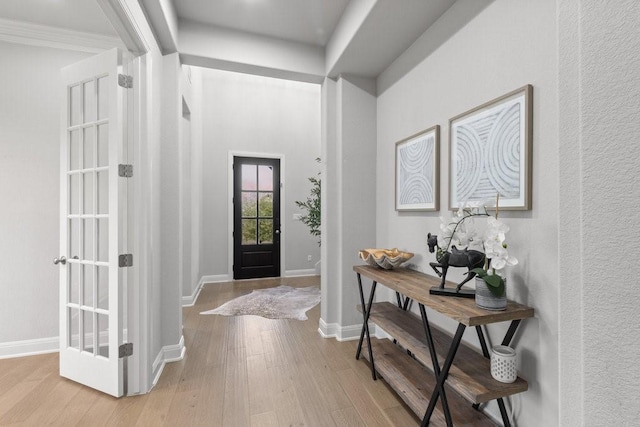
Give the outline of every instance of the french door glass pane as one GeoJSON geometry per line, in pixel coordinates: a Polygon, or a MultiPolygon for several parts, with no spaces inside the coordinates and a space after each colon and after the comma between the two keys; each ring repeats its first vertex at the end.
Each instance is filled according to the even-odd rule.
{"type": "Polygon", "coordinates": [[[83,219],[83,233],[84,237],[83,253],[82,260],[94,260],[94,219],[83,219]]]}
{"type": "Polygon", "coordinates": [[[97,354],[104,357],[109,358],[108,336],[109,338],[108,319],[108,315],[97,313],[98,323],[98,338],[99,348],[97,354]]]}
{"type": "Polygon", "coordinates": [[[104,119],[108,117],[108,108],[109,104],[108,93],[108,84],[107,86],[108,81],[107,77],[103,77],[98,79],[98,120],[104,119]]]}
{"type": "Polygon", "coordinates": [[[81,123],[81,85],[71,86],[70,91],[69,107],[70,117],[70,126],[74,126],[81,123]]]}
{"type": "Polygon", "coordinates": [[[97,236],[97,261],[108,262],[108,218],[100,218],[96,220],[98,225],[97,236]]]}
{"type": "Polygon", "coordinates": [[[97,127],[97,148],[98,152],[97,167],[101,167],[108,166],[108,145],[109,131],[108,124],[102,124],[97,127]]]}
{"type": "Polygon", "coordinates": [[[101,171],[97,173],[97,181],[98,179],[97,188],[98,193],[97,196],[97,204],[98,202],[97,210],[97,214],[108,214],[108,206],[109,196],[108,189],[109,191],[108,175],[108,171],[101,171]]]}
{"type": "Polygon", "coordinates": [[[261,165],[258,166],[259,180],[259,191],[273,191],[273,170],[272,166],[261,165]]]}
{"type": "Polygon", "coordinates": [[[256,219],[242,219],[242,245],[257,244],[256,237],[256,219]]]}
{"type": "Polygon", "coordinates": [[[93,273],[94,265],[83,265],[83,269],[84,273],[83,278],[83,305],[91,307],[95,306],[94,305],[94,298],[93,300],[94,292],[94,271],[93,273]]]}
{"type": "Polygon", "coordinates": [[[83,169],[91,168],[95,167],[95,128],[93,126],[83,129],[83,169]]]}
{"type": "Polygon", "coordinates": [[[83,214],[94,214],[94,202],[93,198],[94,192],[94,172],[88,172],[83,174],[83,214]]]}
{"type": "Polygon", "coordinates": [[[69,308],[67,313],[69,321],[68,342],[68,346],[74,348],[79,349],[79,310],[76,308],[69,308]]]}
{"type": "Polygon", "coordinates": [[[90,80],[92,81],[85,82],[83,86],[84,92],[84,118],[83,123],[87,123],[96,121],[97,115],[96,89],[94,80],[90,80]]]}
{"type": "Polygon", "coordinates": [[[77,170],[81,169],[80,158],[80,141],[81,129],[77,129],[70,132],[69,155],[69,159],[70,161],[69,166],[70,170],[77,170]]]}
{"type": "Polygon", "coordinates": [[[70,263],[68,271],[69,271],[69,275],[68,279],[69,285],[69,302],[76,304],[80,303],[79,302],[79,290],[81,275],[80,277],[81,265],[77,263],[70,263]]]}
{"type": "Polygon", "coordinates": [[[69,235],[70,243],[69,241],[70,254],[70,258],[79,257],[80,255],[80,221],[82,220],[76,219],[69,219],[69,235]]]}
{"type": "Polygon", "coordinates": [[[75,215],[80,214],[80,174],[70,174],[69,177],[70,184],[69,187],[69,214],[75,215]]]}
{"type": "Polygon", "coordinates": [[[93,340],[94,336],[94,325],[93,321],[94,313],[91,311],[85,310],[81,310],[82,316],[82,323],[84,331],[84,345],[83,350],[88,352],[93,353],[94,348],[94,344],[93,340]]]}
{"type": "Polygon", "coordinates": [[[109,309],[108,290],[108,284],[109,274],[108,267],[104,266],[97,266],[97,308],[108,310],[109,309]]]}
{"type": "Polygon", "coordinates": [[[257,165],[250,165],[242,164],[242,190],[257,190],[257,165]]]}

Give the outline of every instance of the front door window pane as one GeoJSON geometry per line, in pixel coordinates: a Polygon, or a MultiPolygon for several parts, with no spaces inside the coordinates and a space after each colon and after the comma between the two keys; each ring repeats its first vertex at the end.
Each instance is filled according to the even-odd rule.
{"type": "Polygon", "coordinates": [[[256,244],[256,219],[242,219],[242,244],[245,245],[256,244]]]}
{"type": "Polygon", "coordinates": [[[242,217],[257,217],[257,192],[250,192],[242,191],[242,217]]]}
{"type": "Polygon", "coordinates": [[[259,191],[273,191],[273,166],[259,165],[258,169],[259,191]]]}
{"type": "Polygon", "coordinates": [[[269,244],[273,243],[273,219],[261,219],[257,222],[259,222],[259,244],[269,244]]]}
{"type": "Polygon", "coordinates": [[[257,190],[257,165],[242,165],[242,190],[257,190]]]}
{"type": "Polygon", "coordinates": [[[265,217],[269,218],[273,218],[273,193],[259,193],[259,216],[263,218],[265,217]]]}

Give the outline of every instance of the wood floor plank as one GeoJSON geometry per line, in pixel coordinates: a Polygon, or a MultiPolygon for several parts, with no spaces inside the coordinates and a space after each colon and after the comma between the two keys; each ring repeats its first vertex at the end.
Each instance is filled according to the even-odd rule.
{"type": "Polygon", "coordinates": [[[228,355],[227,359],[224,392],[225,390],[223,417],[223,426],[235,427],[238,426],[245,426],[250,424],[250,414],[248,392],[248,379],[245,347],[233,347],[228,349],[228,355]]]}
{"type": "Polygon", "coordinates": [[[269,375],[270,383],[272,391],[272,398],[274,407],[277,417],[279,426],[284,427],[294,426],[299,427],[310,425],[305,422],[300,403],[296,394],[293,378],[294,373],[285,366],[279,365],[267,368],[269,375]]]}
{"type": "Polygon", "coordinates": [[[366,426],[360,417],[354,407],[350,407],[334,411],[331,414],[335,422],[337,427],[366,427],[366,426]]]}
{"type": "Polygon", "coordinates": [[[252,415],[251,420],[251,427],[277,427],[278,425],[277,417],[275,412],[268,412],[260,414],[252,415]]]}
{"type": "Polygon", "coordinates": [[[33,411],[28,415],[28,424],[35,425],[44,425],[52,418],[58,418],[69,409],[67,407],[80,392],[77,386],[68,380],[60,381],[54,376],[56,383],[51,392],[52,396],[56,396],[55,400],[51,399],[46,399],[33,411]]]}
{"type": "Polygon", "coordinates": [[[39,382],[19,401],[10,409],[0,417],[0,424],[7,424],[25,422],[37,406],[34,406],[34,402],[43,401],[49,396],[57,384],[60,383],[60,379],[56,373],[52,372],[39,382]]]}
{"type": "Polygon", "coordinates": [[[319,305],[307,312],[308,321],[264,319],[256,316],[230,317],[199,314],[255,289],[274,287],[282,283],[291,286],[319,286],[319,277],[302,277],[221,283],[205,285],[195,306],[185,308],[183,321],[186,355],[184,360],[167,364],[157,384],[149,394],[116,399],[58,376],[58,354],[0,360],[0,424],[30,425],[101,426],[260,426],[303,427],[400,425],[415,426],[416,421],[395,393],[381,381],[372,382],[367,362],[355,360],[355,343],[321,338],[317,332],[320,310],[319,305]]]}
{"type": "Polygon", "coordinates": [[[224,406],[226,373],[224,367],[219,367],[207,367],[203,373],[204,378],[203,385],[203,389],[199,397],[193,416],[193,425],[214,426],[218,426],[222,425],[224,406]]]}
{"type": "Polygon", "coordinates": [[[350,369],[338,372],[338,380],[353,403],[353,405],[361,418],[367,426],[392,426],[375,402],[373,398],[367,393],[367,388],[368,384],[365,385],[356,373],[350,369]]]}
{"type": "Polygon", "coordinates": [[[305,374],[306,368],[297,365],[293,365],[288,368],[292,373],[292,380],[298,401],[301,405],[301,409],[304,417],[308,424],[313,426],[326,427],[336,425],[323,404],[324,402],[323,395],[324,391],[319,389],[315,382],[310,380],[305,374]]]}
{"type": "Polygon", "coordinates": [[[384,410],[384,413],[394,426],[415,427],[420,426],[420,421],[412,413],[410,409],[403,405],[399,405],[394,407],[388,408],[384,410]]]}
{"type": "Polygon", "coordinates": [[[273,408],[273,404],[271,396],[272,392],[264,354],[252,355],[247,357],[247,363],[248,383],[250,414],[255,415],[267,412],[273,408]]]}

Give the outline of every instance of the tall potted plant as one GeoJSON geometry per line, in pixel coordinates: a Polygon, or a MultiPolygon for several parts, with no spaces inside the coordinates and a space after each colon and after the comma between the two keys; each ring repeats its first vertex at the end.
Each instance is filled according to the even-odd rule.
{"type": "MultiPolygon", "coordinates": [[[[296,205],[304,211],[307,213],[300,217],[300,221],[309,227],[310,233],[311,235],[319,237],[318,244],[321,245],[321,183],[320,172],[318,172],[317,177],[310,177],[307,179],[311,182],[312,186],[310,194],[305,201],[295,201],[296,205]]],[[[321,158],[315,158],[316,162],[320,162],[321,158]]]]}

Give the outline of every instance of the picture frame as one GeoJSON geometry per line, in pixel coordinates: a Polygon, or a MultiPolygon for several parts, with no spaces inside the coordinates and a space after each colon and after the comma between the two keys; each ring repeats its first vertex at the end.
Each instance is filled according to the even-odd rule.
{"type": "Polygon", "coordinates": [[[395,143],[395,210],[400,212],[405,211],[439,211],[439,204],[440,172],[439,168],[440,158],[440,126],[436,125],[395,143]]]}
{"type": "Polygon", "coordinates": [[[531,196],[533,109],[533,86],[526,85],[452,118],[449,123],[449,210],[455,210],[466,202],[478,202],[490,199],[496,200],[496,193],[500,194],[499,210],[531,210],[531,196]]]}

